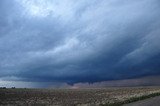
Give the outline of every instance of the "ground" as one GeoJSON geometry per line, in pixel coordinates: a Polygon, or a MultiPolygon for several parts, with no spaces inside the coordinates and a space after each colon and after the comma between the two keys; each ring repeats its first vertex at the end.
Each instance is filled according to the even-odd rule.
{"type": "Polygon", "coordinates": [[[160,93],[160,87],[116,87],[111,87],[113,88],[109,88],[89,89],[22,89],[24,88],[18,89],[13,88],[11,89],[4,89],[6,88],[0,89],[0,105],[2,106],[6,105],[13,106],[11,105],[30,106],[98,106],[104,104],[110,104],[125,101],[130,99],[131,98],[139,97],[147,95],[156,93],[160,93]]]}
{"type": "Polygon", "coordinates": [[[157,97],[152,97],[147,99],[135,102],[123,105],[126,106],[160,106],[160,96],[155,96],[157,97]]]}

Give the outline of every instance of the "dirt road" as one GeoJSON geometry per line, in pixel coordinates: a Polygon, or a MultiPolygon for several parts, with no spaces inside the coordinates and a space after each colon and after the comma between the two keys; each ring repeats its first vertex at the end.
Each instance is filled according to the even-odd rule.
{"type": "Polygon", "coordinates": [[[128,104],[122,106],[160,106],[160,96],[158,96],[156,97],[150,98],[143,100],[135,102],[128,104]]]}

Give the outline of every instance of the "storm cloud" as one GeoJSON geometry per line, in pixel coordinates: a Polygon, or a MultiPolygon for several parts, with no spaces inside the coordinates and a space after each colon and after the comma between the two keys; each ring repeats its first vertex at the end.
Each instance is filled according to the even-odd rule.
{"type": "Polygon", "coordinates": [[[123,0],[125,1],[114,0],[53,0],[1,0],[0,3],[0,79],[10,81],[48,82],[60,82],[72,84],[80,82],[88,82],[90,83],[103,81],[125,79],[160,74],[160,5],[160,0],[123,0]]]}

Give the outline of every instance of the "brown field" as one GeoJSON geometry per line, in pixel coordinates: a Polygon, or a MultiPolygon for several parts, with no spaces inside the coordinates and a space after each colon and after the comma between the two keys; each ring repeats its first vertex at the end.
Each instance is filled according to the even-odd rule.
{"type": "Polygon", "coordinates": [[[5,106],[3,105],[12,106],[97,106],[101,104],[110,103],[114,103],[124,101],[130,99],[128,98],[138,97],[155,93],[160,93],[160,87],[116,87],[115,88],[95,89],[0,89],[0,106],[5,106]]]}

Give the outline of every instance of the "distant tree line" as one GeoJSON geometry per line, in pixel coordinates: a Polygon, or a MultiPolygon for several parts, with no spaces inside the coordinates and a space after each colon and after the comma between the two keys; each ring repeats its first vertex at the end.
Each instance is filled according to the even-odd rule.
{"type": "MultiPolygon", "coordinates": [[[[6,87],[0,87],[0,89],[6,89],[6,87]]],[[[15,87],[11,87],[11,89],[15,89],[15,87]]]]}
{"type": "Polygon", "coordinates": [[[6,87],[0,87],[0,89],[6,89],[6,87]]]}

